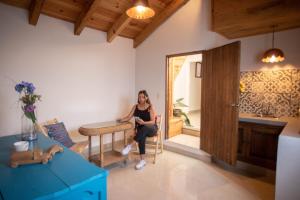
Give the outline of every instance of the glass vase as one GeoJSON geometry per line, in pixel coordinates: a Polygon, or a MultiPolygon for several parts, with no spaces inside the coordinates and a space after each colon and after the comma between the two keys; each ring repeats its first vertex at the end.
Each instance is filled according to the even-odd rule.
{"type": "Polygon", "coordinates": [[[37,134],[36,127],[35,123],[31,122],[33,121],[24,115],[26,114],[23,113],[21,119],[21,134],[22,140],[28,141],[32,141],[37,139],[37,134]]]}

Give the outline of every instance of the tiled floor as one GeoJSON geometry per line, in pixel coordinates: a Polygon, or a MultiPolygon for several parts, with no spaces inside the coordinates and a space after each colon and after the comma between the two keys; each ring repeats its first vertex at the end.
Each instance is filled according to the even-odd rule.
{"type": "Polygon", "coordinates": [[[164,153],[158,156],[158,160],[155,165],[148,161],[147,165],[143,170],[137,171],[134,168],[134,160],[126,167],[115,167],[110,170],[108,180],[108,200],[141,200],[194,200],[199,199],[203,200],[208,199],[236,200],[261,199],[274,199],[274,185],[263,181],[264,177],[258,177],[254,178],[248,177],[225,170],[213,164],[208,163],[167,151],[164,151],[164,153]]]}
{"type": "Polygon", "coordinates": [[[184,134],[180,134],[180,135],[175,136],[167,140],[169,141],[180,144],[188,146],[194,148],[199,149],[200,145],[200,137],[193,136],[184,134]]]}

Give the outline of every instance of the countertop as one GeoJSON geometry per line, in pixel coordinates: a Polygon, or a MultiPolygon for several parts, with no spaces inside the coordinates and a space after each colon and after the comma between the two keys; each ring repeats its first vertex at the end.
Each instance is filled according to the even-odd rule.
{"type": "Polygon", "coordinates": [[[300,139],[300,118],[298,117],[282,117],[278,118],[262,117],[258,117],[253,114],[240,113],[239,116],[239,121],[246,122],[250,122],[264,124],[279,126],[284,126],[284,128],[281,133],[280,136],[281,137],[285,136],[290,137],[294,137],[300,139]]]}

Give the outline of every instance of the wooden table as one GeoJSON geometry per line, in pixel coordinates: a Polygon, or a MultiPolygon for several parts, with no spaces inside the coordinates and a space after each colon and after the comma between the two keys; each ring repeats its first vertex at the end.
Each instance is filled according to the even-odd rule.
{"type": "Polygon", "coordinates": [[[79,133],[85,136],[88,136],[89,144],[89,153],[88,151],[90,161],[94,162],[102,167],[118,162],[119,162],[126,159],[126,157],[122,156],[120,152],[115,149],[115,133],[118,132],[124,132],[124,147],[127,143],[126,134],[128,130],[132,130],[134,125],[130,122],[125,122],[121,123],[114,121],[110,121],[108,122],[103,122],[88,124],[84,125],[79,128],[79,133]],[[99,136],[100,139],[100,143],[99,154],[91,155],[91,146],[92,148],[91,140],[92,136],[99,136]],[[112,134],[112,150],[107,152],[104,152],[103,138],[105,134],[112,134]]]}
{"type": "MultiPolygon", "coordinates": [[[[107,180],[108,172],[88,162],[84,158],[65,147],[64,147],[64,152],[55,154],[52,160],[45,164],[31,164],[12,168],[9,166],[10,160],[10,156],[13,150],[13,143],[21,139],[21,135],[8,136],[0,137],[0,200],[15,200],[20,199],[24,200],[39,199],[58,199],[62,200],[75,199],[97,199],[105,200],[107,197],[107,180]]],[[[45,150],[54,144],[59,144],[59,143],[48,138],[42,134],[38,134],[38,139],[30,144],[31,147],[38,148],[45,150]]]]}

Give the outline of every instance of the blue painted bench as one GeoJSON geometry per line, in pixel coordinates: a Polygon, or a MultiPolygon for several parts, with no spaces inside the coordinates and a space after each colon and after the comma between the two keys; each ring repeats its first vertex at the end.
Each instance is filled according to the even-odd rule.
{"type": "MultiPolygon", "coordinates": [[[[8,136],[0,137],[0,200],[27,200],[36,199],[40,200],[53,199],[65,200],[70,199],[75,200],[84,199],[107,200],[107,178],[108,174],[107,170],[98,167],[90,163],[77,154],[64,147],[64,152],[56,154],[51,161],[46,164],[33,164],[20,166],[17,168],[12,168],[9,166],[11,153],[13,150],[13,143],[20,140],[20,135],[8,136]]],[[[50,139],[41,134],[38,134],[38,140],[31,143],[32,146],[38,147],[44,150],[48,149],[52,144],[57,144],[57,142],[50,139]]]]}

